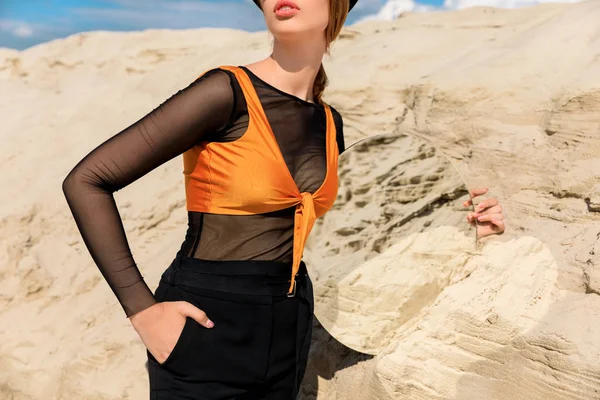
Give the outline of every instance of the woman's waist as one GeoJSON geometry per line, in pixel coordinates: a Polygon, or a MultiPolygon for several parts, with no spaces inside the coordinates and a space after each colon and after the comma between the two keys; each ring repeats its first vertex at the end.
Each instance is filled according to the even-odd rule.
{"type": "Polygon", "coordinates": [[[246,216],[211,214],[192,212],[188,213],[188,228],[180,248],[182,253],[196,259],[211,260],[270,260],[290,263],[293,258],[294,226],[294,214],[292,209],[290,215],[287,210],[276,213],[246,216]]]}
{"type": "MultiPolygon", "coordinates": [[[[183,287],[251,295],[287,295],[291,282],[292,262],[261,260],[208,260],[195,258],[183,255],[180,250],[171,264],[162,274],[161,280],[171,285],[183,287]]],[[[305,263],[301,260],[298,272],[295,275],[295,285],[304,286],[309,278],[305,263]]]]}

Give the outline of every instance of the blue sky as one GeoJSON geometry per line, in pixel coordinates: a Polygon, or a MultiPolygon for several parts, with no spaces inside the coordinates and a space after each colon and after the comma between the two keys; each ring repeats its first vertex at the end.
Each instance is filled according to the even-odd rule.
{"type": "MultiPolygon", "coordinates": [[[[0,47],[23,49],[39,43],[85,31],[103,30],[122,31],[140,30],[152,28],[184,29],[206,27],[226,27],[254,31],[266,29],[262,15],[250,0],[0,0],[0,47]]],[[[376,14],[385,6],[387,0],[361,0],[350,14],[346,24],[351,24],[359,19],[376,14]]],[[[417,7],[441,7],[444,0],[418,0],[417,7]]],[[[411,0],[400,0],[401,3],[411,3],[411,0]]]]}

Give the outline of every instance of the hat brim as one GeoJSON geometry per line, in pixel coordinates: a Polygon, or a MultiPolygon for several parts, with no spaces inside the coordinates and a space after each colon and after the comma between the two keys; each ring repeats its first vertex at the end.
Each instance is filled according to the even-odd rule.
{"type": "MultiPolygon", "coordinates": [[[[349,12],[355,6],[358,1],[359,0],[350,0],[349,3],[349,12]]],[[[253,0],[256,5],[260,8],[260,0],[253,0]]]]}

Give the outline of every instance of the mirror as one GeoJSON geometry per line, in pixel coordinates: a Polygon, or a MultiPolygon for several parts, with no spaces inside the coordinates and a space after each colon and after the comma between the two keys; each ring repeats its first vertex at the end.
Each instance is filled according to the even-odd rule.
{"type": "Polygon", "coordinates": [[[469,199],[468,189],[453,164],[431,143],[413,135],[396,133],[369,137],[350,146],[339,157],[339,191],[335,204],[325,215],[317,220],[310,235],[303,256],[313,282],[315,302],[315,315],[326,330],[341,343],[356,351],[376,355],[391,342],[402,335],[403,330],[419,321],[419,317],[453,279],[454,266],[463,265],[476,250],[476,228],[468,223],[466,216],[474,207],[464,207],[463,202],[469,199]]]}

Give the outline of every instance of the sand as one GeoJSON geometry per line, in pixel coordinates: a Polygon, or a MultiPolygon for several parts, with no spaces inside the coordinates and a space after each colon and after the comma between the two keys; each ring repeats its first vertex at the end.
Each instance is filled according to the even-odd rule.
{"type": "MultiPolygon", "coordinates": [[[[419,286],[437,282],[423,299],[405,296],[414,311],[410,319],[398,318],[391,338],[376,356],[362,354],[343,346],[316,321],[309,365],[302,389],[302,399],[410,399],[527,400],[600,399],[600,134],[600,1],[588,1],[570,5],[554,4],[511,10],[477,7],[454,12],[406,13],[391,22],[367,22],[346,28],[324,64],[332,81],[324,98],[344,115],[346,143],[385,133],[407,133],[434,142],[459,168],[469,187],[487,186],[506,208],[507,233],[482,239],[479,249],[464,260],[460,274],[447,279],[407,280],[407,293],[420,293],[419,286]]],[[[61,191],[62,180],[75,163],[101,142],[140,118],[204,71],[220,64],[246,64],[270,53],[267,32],[252,33],[230,30],[201,29],[184,31],[155,30],[131,33],[93,32],[47,43],[22,52],[0,49],[0,108],[2,112],[0,159],[0,281],[0,399],[143,399],[148,393],[144,348],[85,249],[61,191]]],[[[184,238],[186,223],[181,157],[174,159],[115,195],[136,260],[152,290],[184,238]]],[[[382,303],[375,294],[363,293],[365,305],[382,303]]],[[[418,235],[420,243],[432,242],[436,229],[418,235]]]]}

